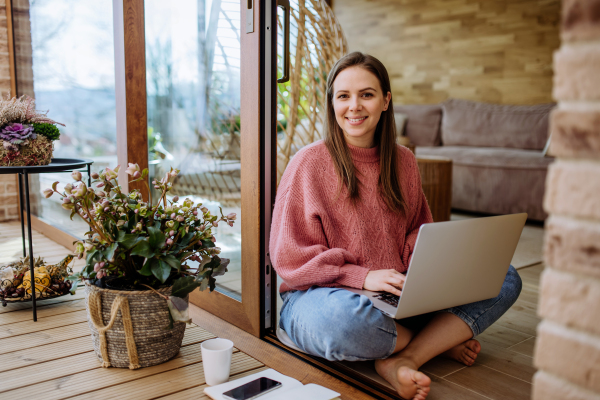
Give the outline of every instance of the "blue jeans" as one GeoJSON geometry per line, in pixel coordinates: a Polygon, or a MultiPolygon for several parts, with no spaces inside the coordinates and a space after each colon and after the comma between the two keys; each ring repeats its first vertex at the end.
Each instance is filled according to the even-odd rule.
{"type": "MultiPolygon", "coordinates": [[[[386,358],[392,354],[396,344],[397,331],[394,319],[385,315],[375,308],[369,298],[340,288],[331,288],[314,286],[304,291],[290,291],[281,293],[283,304],[280,315],[280,326],[297,346],[307,353],[334,361],[360,361],[386,358]]],[[[516,301],[521,291],[522,285],[521,279],[514,267],[510,266],[500,293],[497,297],[418,316],[397,320],[399,324],[418,331],[438,312],[449,312],[459,317],[471,328],[474,337],[481,333],[503,315],[516,301]]]]}

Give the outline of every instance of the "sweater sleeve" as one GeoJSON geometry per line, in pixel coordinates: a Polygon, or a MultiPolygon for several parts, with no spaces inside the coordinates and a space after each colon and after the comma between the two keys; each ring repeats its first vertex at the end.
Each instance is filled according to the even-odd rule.
{"type": "Polygon", "coordinates": [[[303,175],[302,171],[292,170],[298,165],[290,165],[280,185],[275,204],[270,237],[270,256],[274,267],[287,286],[297,290],[305,290],[314,285],[321,286],[347,286],[361,289],[369,269],[358,265],[358,259],[354,254],[342,248],[329,248],[328,241],[323,229],[319,213],[324,211],[317,193],[312,190],[311,179],[303,175]]]}
{"type": "Polygon", "coordinates": [[[403,251],[402,258],[403,263],[406,269],[409,267],[419,231],[421,225],[434,222],[433,220],[431,212],[422,188],[421,179],[416,158],[412,156],[409,170],[412,175],[413,188],[412,192],[415,194],[410,199],[415,205],[413,209],[409,203],[409,208],[412,212],[412,216],[409,217],[408,224],[403,251]]]}

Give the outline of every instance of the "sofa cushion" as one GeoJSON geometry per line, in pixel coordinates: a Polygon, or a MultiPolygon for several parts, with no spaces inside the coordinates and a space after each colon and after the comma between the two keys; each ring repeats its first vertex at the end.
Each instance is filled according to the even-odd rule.
{"type": "Polygon", "coordinates": [[[443,103],[443,116],[441,130],[441,137],[444,145],[453,146],[498,147],[534,150],[542,150],[547,141],[549,114],[555,104],[544,104],[528,106],[500,105],[455,99],[449,99],[443,103]]]}
{"type": "Polygon", "coordinates": [[[504,148],[480,147],[444,146],[434,147],[417,147],[416,152],[417,157],[422,156],[433,156],[449,158],[453,160],[453,165],[475,166],[505,169],[533,169],[546,170],[549,164],[555,160],[551,157],[544,157],[541,151],[504,148]]]}
{"type": "Polygon", "coordinates": [[[416,148],[417,158],[429,156],[440,156],[453,159],[452,180],[452,208],[491,214],[505,214],[526,212],[529,219],[542,221],[548,216],[542,208],[548,164],[554,160],[548,157],[543,157],[540,151],[495,148],[472,148],[443,146],[441,147],[420,147],[416,148]]]}
{"type": "Polygon", "coordinates": [[[442,117],[442,107],[438,104],[433,105],[394,105],[394,112],[403,114],[407,116],[407,121],[404,131],[406,136],[410,138],[413,144],[417,146],[437,146],[441,144],[440,133],[440,125],[442,117]]]}

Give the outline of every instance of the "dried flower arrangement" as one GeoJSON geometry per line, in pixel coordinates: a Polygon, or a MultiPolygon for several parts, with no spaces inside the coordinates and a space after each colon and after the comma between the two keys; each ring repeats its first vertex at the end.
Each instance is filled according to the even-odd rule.
{"type": "Polygon", "coordinates": [[[23,166],[46,165],[51,162],[53,147],[53,141],[59,139],[60,133],[56,125],[64,125],[48,118],[46,114],[35,110],[35,100],[26,96],[7,98],[0,99],[0,166],[23,166]]]}

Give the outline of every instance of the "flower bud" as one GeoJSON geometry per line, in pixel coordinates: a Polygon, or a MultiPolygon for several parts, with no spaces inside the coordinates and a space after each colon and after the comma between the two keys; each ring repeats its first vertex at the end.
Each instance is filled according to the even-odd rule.
{"type": "Polygon", "coordinates": [[[96,188],[101,188],[105,186],[105,183],[103,182],[98,183],[96,186],[98,187],[96,188]]]}
{"type": "Polygon", "coordinates": [[[98,272],[102,267],[101,267],[100,263],[96,263],[94,266],[94,272],[98,272]]]}
{"type": "Polygon", "coordinates": [[[174,243],[173,239],[170,239],[170,238],[166,240],[166,244],[169,246],[173,244],[174,243]]]}
{"type": "Polygon", "coordinates": [[[155,190],[156,189],[157,189],[161,188],[157,185],[154,185],[155,190]]]}
{"type": "Polygon", "coordinates": [[[199,215],[198,214],[197,210],[193,210],[195,211],[192,211],[192,214],[195,216],[199,215]]]}
{"type": "Polygon", "coordinates": [[[176,219],[178,222],[184,222],[185,218],[184,217],[180,215],[181,216],[177,216],[176,219]]]}
{"type": "Polygon", "coordinates": [[[118,220],[117,222],[117,226],[120,227],[121,227],[127,222],[124,220],[118,220]]]}
{"type": "Polygon", "coordinates": [[[52,189],[48,188],[43,191],[43,193],[45,198],[50,198],[54,192],[53,191],[52,189]]]}
{"type": "Polygon", "coordinates": [[[92,251],[95,247],[95,245],[91,243],[85,243],[84,246],[87,252],[88,251],[92,251]]]}
{"type": "Polygon", "coordinates": [[[138,214],[139,212],[138,208],[137,210],[136,208],[134,211],[135,214],[138,214]]]}
{"type": "Polygon", "coordinates": [[[71,175],[74,180],[77,181],[81,181],[82,177],[82,176],[81,172],[77,171],[73,171],[71,175]]]}
{"type": "Polygon", "coordinates": [[[141,231],[143,228],[143,226],[141,222],[138,222],[135,227],[135,229],[141,231]]]}
{"type": "Polygon", "coordinates": [[[228,224],[231,228],[232,227],[234,226],[234,222],[233,221],[229,221],[228,224]]]}
{"type": "Polygon", "coordinates": [[[177,215],[176,213],[172,213],[170,216],[171,219],[175,219],[177,215]]]}
{"type": "Polygon", "coordinates": [[[97,179],[99,178],[99,174],[95,172],[91,174],[92,179],[97,179]]]}
{"type": "Polygon", "coordinates": [[[72,184],[68,183],[68,184],[64,186],[66,187],[64,189],[67,194],[71,194],[71,192],[73,188],[72,184]]]}
{"type": "Polygon", "coordinates": [[[101,279],[102,278],[106,275],[105,270],[101,270],[97,273],[96,277],[97,279],[101,279]]]}
{"type": "Polygon", "coordinates": [[[132,177],[135,179],[137,179],[141,177],[141,173],[138,171],[137,171],[133,173],[132,177]]]}
{"type": "Polygon", "coordinates": [[[236,213],[231,213],[227,215],[227,219],[231,220],[235,220],[237,217],[236,213]]]}
{"type": "Polygon", "coordinates": [[[174,236],[176,235],[176,231],[172,230],[169,232],[169,236],[174,236]]]}
{"type": "Polygon", "coordinates": [[[207,213],[209,211],[206,207],[202,207],[201,210],[203,213],[207,213]]]}
{"type": "Polygon", "coordinates": [[[106,193],[103,191],[97,191],[96,194],[97,196],[102,197],[106,197],[106,193]]]}
{"type": "Polygon", "coordinates": [[[172,221],[167,221],[166,224],[167,227],[172,228],[173,228],[174,224],[174,221],[170,220],[172,221]]]}
{"type": "MultiPolygon", "coordinates": [[[[140,170],[140,168],[138,164],[128,163],[128,168],[126,169],[126,173],[133,176],[135,179],[135,172],[139,172],[140,170]]],[[[140,175],[141,177],[141,174],[140,175]]]]}
{"type": "Polygon", "coordinates": [[[165,219],[167,218],[166,214],[163,214],[159,217],[164,220],[165,219]]]}
{"type": "Polygon", "coordinates": [[[67,204],[62,204],[62,208],[66,210],[72,210],[74,208],[74,204],[70,204],[71,203],[67,204]]]}
{"type": "Polygon", "coordinates": [[[216,242],[216,238],[213,236],[212,235],[210,239],[214,244],[216,242]]]}
{"type": "Polygon", "coordinates": [[[178,202],[179,198],[178,196],[174,196],[172,200],[174,203],[178,202]]]}
{"type": "Polygon", "coordinates": [[[110,208],[109,207],[105,207],[104,210],[105,212],[109,212],[110,210],[110,208]]]}
{"type": "Polygon", "coordinates": [[[218,223],[215,221],[213,221],[212,224],[214,227],[218,227],[218,223]]]}

